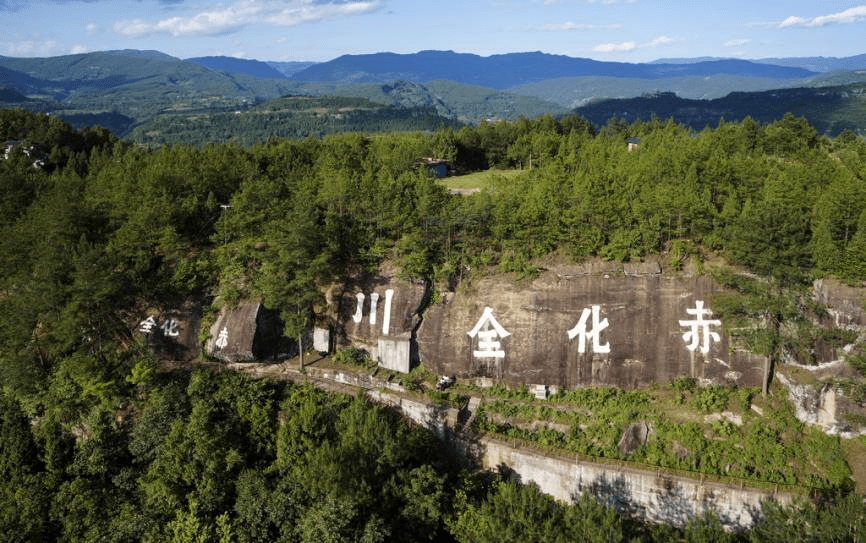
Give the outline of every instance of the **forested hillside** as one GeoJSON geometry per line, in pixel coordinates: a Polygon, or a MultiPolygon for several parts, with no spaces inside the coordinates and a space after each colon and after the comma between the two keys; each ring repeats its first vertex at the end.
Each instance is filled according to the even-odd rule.
{"type": "Polygon", "coordinates": [[[184,143],[199,145],[216,142],[249,145],[276,137],[300,139],[344,132],[373,132],[434,131],[442,126],[459,127],[461,123],[441,116],[430,106],[411,107],[387,106],[359,98],[294,96],[280,98],[250,109],[218,112],[205,110],[161,114],[145,122],[135,125],[125,138],[131,142],[147,144],[184,143]]]}
{"type": "MultiPolygon", "coordinates": [[[[283,66],[297,79],[285,79],[276,67],[257,61],[214,57],[183,60],[155,51],[121,50],[43,58],[0,57],[0,108],[19,108],[56,115],[80,128],[101,125],[126,140],[150,144],[233,141],[248,144],[274,137],[302,137],[341,131],[399,130],[489,120],[566,115],[572,107],[585,106],[576,112],[600,126],[617,115],[628,120],[675,117],[676,121],[698,131],[722,118],[737,121],[749,116],[762,122],[774,122],[787,112],[806,117],[819,133],[834,136],[846,128],[862,135],[866,122],[862,104],[863,70],[816,73],[803,69],[736,60],[650,64],[607,63],[538,53],[521,53],[487,57],[432,51],[409,55],[392,54],[348,56],[326,63],[283,66]],[[309,118],[270,118],[246,113],[249,109],[284,96],[364,98],[387,107],[343,123],[311,123],[309,118]],[[686,101],[645,100],[642,95],[668,96],[669,92],[686,101]],[[416,120],[430,115],[416,108],[432,108],[443,120],[416,120]],[[240,136],[228,128],[237,123],[240,136]]],[[[846,66],[856,67],[861,60],[854,56],[846,66]]]]}
{"type": "MultiPolygon", "coordinates": [[[[634,260],[659,254],[674,270],[691,261],[699,272],[715,273],[735,291],[725,312],[764,326],[754,329],[753,348],[769,356],[809,356],[797,332],[805,288],[812,278],[834,275],[857,285],[866,279],[866,142],[848,131],[829,139],[794,115],[766,125],[749,118],[696,132],[673,122],[610,122],[597,130],[581,117],[523,119],[423,132],[339,134],[300,140],[275,138],[252,144],[173,145],[150,148],[128,144],[97,128],[79,132],[54,117],[4,109],[0,114],[0,142],[14,142],[0,165],[0,532],[9,541],[416,541],[737,540],[766,541],[854,539],[866,531],[866,507],[847,482],[826,483],[820,500],[782,509],[770,501],[760,522],[746,534],[724,533],[712,514],[681,529],[638,525],[586,497],[574,506],[554,502],[530,486],[519,486],[495,476],[463,473],[428,434],[357,398],[329,395],[306,387],[254,380],[229,372],[165,371],[135,329],[136,309],[157,298],[197,296],[225,304],[256,297],[282,314],[288,336],[328,317],[319,312],[326,287],[388,260],[406,277],[428,282],[434,290],[461,284],[494,270],[530,277],[547,258],[634,260]],[[519,169],[507,177],[491,171],[480,193],[453,195],[418,162],[425,155],[448,159],[459,172],[482,171],[491,167],[519,169]],[[744,280],[710,268],[718,260],[755,273],[744,280]],[[44,167],[34,167],[29,149],[38,147],[47,157],[44,167]],[[627,138],[641,140],[630,153],[627,138]]],[[[762,436],[769,448],[778,436],[767,430],[762,436]]],[[[863,369],[862,353],[854,352],[851,363],[863,369]]]]}
{"type": "Polygon", "coordinates": [[[620,117],[627,122],[657,118],[665,119],[670,118],[695,130],[708,126],[714,126],[722,119],[729,121],[740,121],[748,117],[762,123],[770,123],[779,119],[789,112],[804,118],[820,133],[834,136],[846,130],[862,136],[866,130],[866,83],[861,82],[839,86],[831,86],[816,88],[795,88],[746,93],[740,92],[731,93],[724,97],[711,100],[693,100],[681,98],[670,92],[648,94],[639,98],[621,99],[601,101],[576,108],[574,112],[598,124],[604,124],[611,118],[620,117]]]}

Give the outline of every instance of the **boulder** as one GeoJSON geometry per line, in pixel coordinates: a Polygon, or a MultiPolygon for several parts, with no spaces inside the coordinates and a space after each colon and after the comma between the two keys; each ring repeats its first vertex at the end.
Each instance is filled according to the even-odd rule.
{"type": "Polygon", "coordinates": [[[618,444],[619,451],[624,455],[629,456],[635,452],[638,448],[646,443],[650,430],[648,423],[642,421],[631,425],[625,430],[618,444]]]}
{"type": "Polygon", "coordinates": [[[283,359],[297,355],[297,342],[283,335],[283,323],[275,311],[265,309],[260,302],[243,302],[232,308],[223,308],[210,330],[210,335],[205,345],[206,352],[211,356],[228,363],[283,359]]]}
{"type": "Polygon", "coordinates": [[[201,352],[198,336],[202,315],[202,300],[173,298],[171,299],[152,300],[147,307],[140,306],[135,310],[133,318],[137,319],[132,325],[133,333],[145,336],[157,355],[162,359],[181,361],[188,361],[197,358],[201,352]]]}

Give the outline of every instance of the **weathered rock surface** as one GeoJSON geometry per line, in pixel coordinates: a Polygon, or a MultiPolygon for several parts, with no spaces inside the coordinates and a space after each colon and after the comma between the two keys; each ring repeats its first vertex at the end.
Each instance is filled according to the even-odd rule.
{"type": "Polygon", "coordinates": [[[219,316],[210,329],[210,336],[206,342],[205,349],[208,354],[225,362],[248,362],[259,360],[286,358],[297,354],[297,342],[283,336],[283,324],[276,312],[265,309],[260,302],[244,302],[231,309],[222,308],[219,316]]]}
{"type": "Polygon", "coordinates": [[[731,349],[720,322],[712,317],[711,294],[719,288],[708,276],[662,276],[656,263],[625,266],[607,262],[592,262],[581,265],[561,265],[543,272],[535,279],[516,284],[507,276],[489,276],[444,297],[444,301],[428,308],[417,334],[420,359],[433,372],[445,375],[492,377],[508,384],[540,383],[571,388],[590,385],[608,385],[630,388],[655,382],[664,383],[685,374],[711,383],[735,383],[742,386],[760,386],[764,358],[749,353],[731,349]]]}
{"type": "Polygon", "coordinates": [[[415,350],[414,333],[422,318],[421,313],[426,301],[427,290],[423,284],[417,284],[398,279],[392,272],[384,271],[378,274],[366,274],[358,277],[346,284],[344,289],[331,301],[335,308],[337,324],[337,346],[352,345],[366,349],[375,360],[385,367],[399,371],[408,372],[412,361],[418,358],[415,350]]]}
{"type": "Polygon", "coordinates": [[[618,449],[622,454],[627,456],[633,454],[640,446],[644,445],[647,441],[650,430],[649,425],[644,421],[630,425],[624,432],[618,444],[618,449]]]}
{"type": "Polygon", "coordinates": [[[141,319],[135,325],[135,333],[146,336],[149,343],[160,358],[181,361],[188,361],[196,358],[201,354],[200,343],[198,339],[198,332],[201,325],[202,311],[202,300],[194,299],[172,299],[153,301],[148,307],[137,310],[135,317],[141,319]]]}
{"type": "Polygon", "coordinates": [[[820,427],[825,433],[850,438],[863,433],[845,419],[845,414],[856,414],[861,417],[866,416],[866,407],[848,399],[844,392],[838,388],[825,383],[801,385],[785,375],[784,371],[776,372],[776,378],[788,391],[789,400],[795,406],[797,418],[803,422],[810,425],[820,427]]]}
{"type": "MultiPolygon", "coordinates": [[[[735,383],[741,386],[760,386],[765,358],[731,347],[720,320],[712,314],[713,294],[720,288],[707,276],[662,274],[658,262],[622,263],[593,260],[578,264],[552,266],[534,279],[515,283],[509,275],[491,275],[442,294],[440,301],[427,307],[429,292],[425,285],[399,279],[392,269],[362,275],[329,292],[326,313],[333,326],[307,339],[321,351],[350,345],[364,349],[385,368],[406,372],[419,360],[437,374],[515,385],[524,384],[553,391],[558,387],[613,386],[632,388],[656,382],[662,384],[681,376],[692,376],[706,383],[735,383]]],[[[284,338],[278,315],[255,302],[246,302],[230,310],[223,310],[211,329],[205,352],[227,362],[280,359],[297,353],[294,339],[284,338]]],[[[161,357],[185,361],[200,355],[201,299],[151,303],[130,317],[131,325],[148,338],[161,357]]],[[[828,308],[830,324],[866,333],[865,290],[826,280],[814,283],[814,299],[828,308]]],[[[822,368],[843,356],[843,349],[828,344],[816,348],[814,359],[823,366],[807,369],[823,380],[822,368]]],[[[839,416],[821,415],[807,407],[819,404],[803,399],[804,419],[828,429],[840,427],[839,416]]],[[[859,378],[855,371],[843,362],[835,362],[830,377],[859,378]]],[[[835,393],[837,410],[852,403],[840,392],[835,393]]]]}
{"type": "Polygon", "coordinates": [[[817,302],[826,306],[828,314],[835,325],[842,328],[859,329],[866,328],[866,310],[863,305],[866,301],[866,290],[862,287],[854,287],[843,284],[836,280],[830,279],[821,279],[814,282],[813,287],[813,296],[817,302]]]}
{"type": "MultiPolygon", "coordinates": [[[[775,378],[788,390],[789,400],[795,405],[797,418],[807,424],[819,427],[826,433],[846,437],[852,437],[862,432],[859,425],[850,423],[852,416],[856,419],[866,416],[866,407],[860,399],[851,397],[850,393],[833,384],[840,381],[862,379],[862,374],[844,360],[855,345],[844,345],[836,347],[829,343],[818,341],[814,351],[814,365],[804,365],[789,363],[776,368],[775,378]],[[802,379],[798,374],[809,376],[802,379]]],[[[813,283],[813,299],[826,309],[826,316],[821,323],[828,327],[835,327],[858,332],[857,343],[862,342],[866,329],[866,288],[847,285],[833,279],[820,279],[813,283]]]]}

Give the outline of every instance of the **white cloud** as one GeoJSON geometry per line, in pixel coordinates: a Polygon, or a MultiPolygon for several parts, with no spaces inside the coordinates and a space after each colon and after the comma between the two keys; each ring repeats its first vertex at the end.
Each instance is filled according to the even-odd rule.
{"type": "Polygon", "coordinates": [[[673,39],[666,36],[659,36],[643,46],[646,47],[654,47],[665,44],[670,43],[674,41],[673,39]]]}
{"type": "Polygon", "coordinates": [[[739,47],[748,44],[753,40],[745,38],[740,39],[733,39],[728,41],[723,44],[726,47],[739,47]]]}
{"type": "Polygon", "coordinates": [[[783,21],[777,25],[781,28],[793,26],[805,26],[807,20],[800,17],[790,16],[783,21]]]}
{"type": "Polygon", "coordinates": [[[294,26],[299,24],[362,14],[371,12],[381,8],[382,0],[372,1],[353,1],[342,3],[325,4],[302,1],[291,1],[288,6],[277,13],[265,19],[268,22],[280,26],[294,26]]]}
{"type": "Polygon", "coordinates": [[[634,42],[626,42],[622,43],[605,43],[594,46],[592,49],[595,52],[626,52],[634,50],[637,48],[637,44],[634,42]]]}
{"type": "Polygon", "coordinates": [[[655,47],[678,41],[674,39],[666,36],[659,36],[648,42],[642,44],[638,44],[632,41],[619,43],[605,43],[597,45],[592,48],[592,51],[605,53],[620,52],[628,52],[640,49],[655,47]]]}
{"type": "Polygon", "coordinates": [[[290,0],[278,1],[244,0],[228,6],[222,5],[217,7],[200,11],[190,16],[176,16],[153,22],[140,19],[119,21],[113,25],[116,33],[129,37],[140,37],[155,34],[169,34],[175,36],[211,36],[229,33],[254,24],[267,24],[279,26],[293,26],[298,24],[367,13],[379,9],[386,0],[290,0]]]}
{"type": "Polygon", "coordinates": [[[91,35],[98,34],[101,30],[98,24],[92,21],[87,24],[85,28],[87,33],[91,35]]]}
{"type": "Polygon", "coordinates": [[[117,33],[130,37],[139,37],[152,34],[166,33],[175,36],[208,36],[222,34],[236,30],[241,27],[254,22],[263,9],[258,3],[252,0],[246,0],[232,6],[217,9],[202,11],[190,17],[175,16],[155,22],[150,22],[139,19],[116,22],[114,28],[117,33]]]}
{"type": "Polygon", "coordinates": [[[80,54],[89,52],[90,50],[87,46],[80,44],[74,44],[70,51],[70,54],[80,54]]]}
{"type": "Polygon", "coordinates": [[[796,16],[790,16],[778,24],[778,28],[796,27],[821,27],[832,24],[847,24],[860,22],[866,19],[866,5],[854,7],[832,14],[819,16],[811,19],[807,19],[796,16]]]}
{"type": "Polygon", "coordinates": [[[545,25],[539,28],[540,30],[555,31],[572,31],[587,30],[610,29],[620,28],[622,25],[597,25],[585,23],[576,23],[569,21],[568,22],[557,24],[551,24],[545,25]]]}
{"type": "Polygon", "coordinates": [[[42,41],[36,40],[23,40],[21,41],[14,41],[0,42],[0,49],[3,55],[12,56],[32,57],[37,56],[53,56],[60,53],[60,44],[54,40],[46,40],[42,41]]]}

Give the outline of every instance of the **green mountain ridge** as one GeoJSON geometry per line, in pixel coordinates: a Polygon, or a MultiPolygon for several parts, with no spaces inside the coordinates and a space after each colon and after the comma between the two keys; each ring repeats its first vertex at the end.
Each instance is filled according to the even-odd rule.
{"type": "MultiPolygon", "coordinates": [[[[560,117],[576,107],[599,126],[622,112],[634,118],[673,116],[695,128],[726,118],[750,117],[771,120],[780,118],[779,102],[769,103],[763,94],[750,94],[789,88],[814,89],[836,88],[833,92],[859,95],[858,85],[866,81],[866,70],[820,73],[804,79],[781,79],[725,75],[653,78],[587,77],[551,79],[501,90],[441,79],[419,82],[396,80],[363,83],[308,81],[255,77],[251,75],[214,70],[155,51],[120,50],[45,58],[0,57],[0,107],[15,107],[56,115],[81,127],[100,124],[121,137],[140,138],[144,132],[163,132],[167,125],[178,126],[184,115],[243,113],[250,108],[284,96],[319,96],[360,97],[392,108],[420,108],[414,116],[439,115],[442,125],[457,121],[472,124],[485,120],[531,118],[547,114],[560,117]],[[684,108],[644,101],[633,102],[625,109],[617,109],[623,103],[597,104],[609,99],[631,99],[674,92],[678,98],[694,100],[684,108]],[[648,107],[639,111],[633,107],[648,107]]],[[[800,90],[789,111],[808,116],[810,121],[819,124],[819,131],[833,134],[846,127],[860,134],[865,126],[856,100],[837,100],[831,112],[824,91],[800,90]],[[821,124],[821,116],[829,116],[840,120],[821,124]],[[816,102],[812,106],[800,102],[816,102]]],[[[277,132],[300,136],[316,134],[295,126],[276,130],[261,128],[259,140],[277,132]]],[[[193,135],[188,125],[180,131],[193,135]]],[[[200,134],[195,141],[204,141],[206,137],[200,134]]],[[[245,130],[256,130],[251,124],[245,130]]]]}
{"type": "Polygon", "coordinates": [[[783,117],[788,113],[807,119],[819,134],[836,135],[846,130],[862,136],[866,133],[866,82],[832,87],[779,89],[749,93],[732,93],[722,98],[711,100],[693,100],[681,98],[672,93],[666,92],[634,98],[601,101],[574,109],[573,112],[597,124],[604,124],[614,117],[630,122],[638,120],[648,121],[655,117],[663,119],[671,118],[695,130],[718,124],[721,119],[728,121],[739,121],[749,117],[763,123],[770,123],[783,117]]]}
{"type": "Polygon", "coordinates": [[[434,107],[427,106],[403,107],[374,102],[366,98],[323,96],[286,96],[243,110],[162,113],[133,126],[125,138],[133,142],[152,145],[164,143],[190,143],[198,145],[216,142],[232,142],[247,146],[273,138],[287,138],[298,139],[342,132],[377,132],[432,131],[445,126],[458,128],[461,123],[440,116],[434,107]]]}
{"type": "Polygon", "coordinates": [[[579,107],[595,101],[607,99],[619,99],[636,97],[646,93],[671,92],[682,98],[706,100],[725,97],[732,92],[753,92],[807,85],[810,80],[788,80],[724,75],[660,79],[617,78],[613,77],[584,77],[553,79],[531,84],[510,88],[509,92],[525,96],[536,96],[568,108],[579,107]]]}

